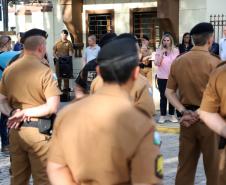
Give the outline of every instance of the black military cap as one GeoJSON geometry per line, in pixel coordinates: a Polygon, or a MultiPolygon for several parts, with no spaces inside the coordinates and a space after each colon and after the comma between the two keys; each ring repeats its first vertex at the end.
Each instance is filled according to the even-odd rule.
{"type": "Polygon", "coordinates": [[[21,39],[21,43],[25,44],[24,43],[25,41],[28,37],[35,36],[41,36],[45,38],[49,37],[48,36],[47,32],[43,30],[35,28],[33,29],[29,29],[31,30],[26,31],[21,39]]]}
{"type": "Polygon", "coordinates": [[[201,22],[203,23],[200,23],[196,25],[191,29],[190,34],[191,35],[196,35],[206,33],[212,33],[214,32],[214,28],[213,28],[212,24],[205,22],[201,22]]]}
{"type": "Polygon", "coordinates": [[[100,39],[99,46],[102,47],[106,44],[110,42],[116,38],[118,36],[114,33],[107,33],[100,39]]]}

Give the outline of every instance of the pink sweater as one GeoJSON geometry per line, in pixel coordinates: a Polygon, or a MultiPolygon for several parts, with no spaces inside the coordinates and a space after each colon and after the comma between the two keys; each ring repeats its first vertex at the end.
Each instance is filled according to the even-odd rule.
{"type": "Polygon", "coordinates": [[[167,56],[161,54],[161,50],[159,49],[156,50],[155,60],[155,64],[158,66],[157,73],[157,77],[160,79],[168,79],[169,73],[170,73],[170,69],[171,65],[176,58],[179,54],[179,51],[176,47],[172,52],[168,53],[167,56]]]}

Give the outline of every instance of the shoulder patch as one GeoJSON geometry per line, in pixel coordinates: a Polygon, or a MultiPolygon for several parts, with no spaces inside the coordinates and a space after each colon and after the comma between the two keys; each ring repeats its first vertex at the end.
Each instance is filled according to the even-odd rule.
{"type": "Polygon", "coordinates": [[[161,138],[159,133],[156,131],[154,131],[153,138],[154,136],[153,140],[154,144],[160,146],[162,142],[161,143],[161,138]]]}
{"type": "Polygon", "coordinates": [[[158,155],[155,161],[155,173],[158,178],[163,179],[163,167],[164,159],[162,155],[158,155]]]}
{"type": "Polygon", "coordinates": [[[58,79],[56,73],[52,73],[52,76],[54,80],[57,80],[58,79]]]}
{"type": "Polygon", "coordinates": [[[153,92],[151,87],[149,87],[148,90],[150,96],[152,97],[153,96],[153,92]]]}

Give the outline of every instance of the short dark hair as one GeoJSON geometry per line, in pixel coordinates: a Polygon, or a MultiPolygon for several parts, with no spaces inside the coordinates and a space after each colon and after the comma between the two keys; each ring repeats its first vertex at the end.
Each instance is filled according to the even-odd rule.
{"type": "Polygon", "coordinates": [[[208,33],[196,34],[192,35],[192,39],[195,46],[204,46],[207,42],[209,38],[214,34],[212,33],[210,33],[206,32],[208,33]]]}
{"type": "Polygon", "coordinates": [[[68,35],[69,34],[67,30],[65,29],[60,32],[66,35],[68,35]]]}
{"type": "Polygon", "coordinates": [[[100,72],[101,75],[104,81],[104,82],[111,83],[116,83],[120,85],[124,84],[128,81],[130,77],[132,72],[138,64],[139,59],[138,52],[138,48],[137,43],[133,36],[128,37],[128,35],[124,35],[125,37],[120,36],[103,46],[97,58],[97,63],[99,64],[100,72]]]}
{"type": "Polygon", "coordinates": [[[143,35],[142,38],[148,41],[150,40],[148,36],[147,35],[143,35]]]}

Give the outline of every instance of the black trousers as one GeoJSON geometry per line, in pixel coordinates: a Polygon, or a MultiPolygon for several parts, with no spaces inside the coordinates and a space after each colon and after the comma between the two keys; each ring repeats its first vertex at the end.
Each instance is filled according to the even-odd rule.
{"type": "Polygon", "coordinates": [[[7,124],[8,118],[6,115],[2,114],[1,113],[0,120],[0,129],[1,143],[2,147],[9,145],[8,134],[7,124]]]}
{"type": "MultiPolygon", "coordinates": [[[[165,116],[167,113],[167,99],[165,95],[165,92],[167,83],[167,79],[159,79],[159,78],[157,79],[158,85],[158,86],[160,94],[160,108],[161,116],[165,116]]],[[[175,111],[175,109],[169,102],[169,113],[170,115],[174,115],[175,111]]]]}

